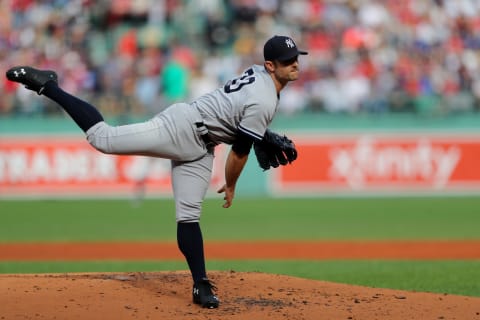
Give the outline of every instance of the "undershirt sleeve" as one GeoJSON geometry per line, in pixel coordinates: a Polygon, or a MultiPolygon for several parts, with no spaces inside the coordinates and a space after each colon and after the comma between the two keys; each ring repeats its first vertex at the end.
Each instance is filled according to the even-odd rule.
{"type": "Polygon", "coordinates": [[[249,154],[250,151],[252,146],[255,139],[253,136],[247,134],[242,131],[238,131],[237,136],[233,144],[232,145],[232,150],[236,152],[238,154],[244,155],[249,154]]]}

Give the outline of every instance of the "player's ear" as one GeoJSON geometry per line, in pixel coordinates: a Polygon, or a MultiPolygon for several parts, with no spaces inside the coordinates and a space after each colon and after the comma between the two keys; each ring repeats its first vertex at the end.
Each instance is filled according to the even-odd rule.
{"type": "Polygon", "coordinates": [[[275,68],[275,64],[271,61],[265,61],[264,65],[266,70],[270,73],[274,72],[275,68]]]}

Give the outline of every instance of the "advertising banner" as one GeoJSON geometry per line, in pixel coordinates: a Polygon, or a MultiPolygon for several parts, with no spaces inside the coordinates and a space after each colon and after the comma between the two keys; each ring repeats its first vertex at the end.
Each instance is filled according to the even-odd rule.
{"type": "MultiPolygon", "coordinates": [[[[269,170],[261,174],[252,151],[249,160],[252,170],[247,169],[239,187],[253,179],[262,185],[258,179],[266,179],[265,191],[257,190],[255,195],[268,194],[282,196],[414,195],[480,194],[480,170],[478,166],[480,155],[480,134],[452,133],[397,133],[355,134],[325,134],[319,133],[291,135],[299,151],[299,157],[293,164],[269,170]]],[[[0,197],[118,197],[131,196],[139,187],[143,188],[148,196],[171,196],[170,160],[134,156],[118,156],[102,154],[90,146],[83,137],[69,136],[12,136],[0,136],[0,197]]],[[[210,193],[214,191],[223,182],[225,158],[228,146],[217,146],[210,193]]],[[[247,190],[238,193],[248,195],[247,190]]]]}
{"type": "MultiPolygon", "coordinates": [[[[53,136],[42,137],[36,136],[1,136],[0,141],[0,197],[31,196],[73,196],[77,197],[86,196],[124,196],[130,194],[141,184],[148,194],[157,195],[171,195],[170,160],[136,156],[118,156],[102,154],[89,145],[83,137],[53,136]]],[[[216,151],[216,156],[212,179],[212,185],[219,185],[223,180],[224,148],[220,147],[216,151]]]]}
{"type": "Polygon", "coordinates": [[[317,134],[298,136],[292,136],[299,151],[299,158],[292,164],[272,171],[270,185],[274,194],[287,195],[400,194],[438,194],[447,192],[456,193],[480,193],[480,171],[479,167],[480,151],[480,134],[430,133],[376,133],[374,134],[337,134],[333,135],[317,134]]]}

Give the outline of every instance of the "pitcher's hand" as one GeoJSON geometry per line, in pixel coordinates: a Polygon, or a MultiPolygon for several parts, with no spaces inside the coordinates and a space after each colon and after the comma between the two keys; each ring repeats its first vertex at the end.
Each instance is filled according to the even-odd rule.
{"type": "Polygon", "coordinates": [[[225,201],[224,205],[223,203],[223,208],[229,208],[232,204],[232,203],[234,196],[234,189],[227,187],[225,183],[217,192],[220,193],[225,193],[224,199],[225,201]]]}

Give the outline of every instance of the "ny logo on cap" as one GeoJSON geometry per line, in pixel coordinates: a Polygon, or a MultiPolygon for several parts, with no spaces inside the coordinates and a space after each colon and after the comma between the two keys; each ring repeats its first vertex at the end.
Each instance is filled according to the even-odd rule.
{"type": "Polygon", "coordinates": [[[295,46],[295,44],[292,39],[288,38],[285,41],[285,42],[287,46],[287,47],[292,48],[296,47],[295,46]]]}

